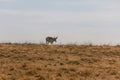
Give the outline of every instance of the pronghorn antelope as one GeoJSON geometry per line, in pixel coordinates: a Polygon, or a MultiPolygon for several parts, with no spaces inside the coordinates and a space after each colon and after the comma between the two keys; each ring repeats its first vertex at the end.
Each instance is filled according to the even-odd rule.
{"type": "Polygon", "coordinates": [[[50,44],[49,43],[53,44],[53,42],[57,42],[57,37],[46,37],[46,44],[50,44]]]}

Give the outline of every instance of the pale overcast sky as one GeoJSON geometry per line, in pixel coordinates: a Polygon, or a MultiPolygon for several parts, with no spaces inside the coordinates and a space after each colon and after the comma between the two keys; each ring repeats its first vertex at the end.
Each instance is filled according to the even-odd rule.
{"type": "Polygon", "coordinates": [[[45,37],[48,36],[58,36],[58,43],[75,43],[73,42],[79,43],[83,43],[90,42],[99,44],[103,43],[120,44],[120,0],[0,0],[0,40],[1,42],[8,41],[17,42],[26,41],[41,42],[45,42],[45,37]]]}

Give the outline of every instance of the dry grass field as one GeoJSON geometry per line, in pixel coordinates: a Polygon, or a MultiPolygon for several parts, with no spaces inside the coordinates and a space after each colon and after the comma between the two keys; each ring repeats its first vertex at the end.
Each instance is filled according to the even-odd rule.
{"type": "Polygon", "coordinates": [[[118,46],[101,46],[83,45],[78,46],[76,45],[46,45],[24,44],[0,44],[0,80],[120,80],[120,47],[118,46]]]}

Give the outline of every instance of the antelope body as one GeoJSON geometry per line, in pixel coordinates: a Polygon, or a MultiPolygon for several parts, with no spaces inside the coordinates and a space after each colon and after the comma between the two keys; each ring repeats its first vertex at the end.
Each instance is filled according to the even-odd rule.
{"type": "Polygon", "coordinates": [[[48,43],[53,44],[55,42],[57,42],[57,37],[46,37],[46,44],[50,44],[48,43]]]}

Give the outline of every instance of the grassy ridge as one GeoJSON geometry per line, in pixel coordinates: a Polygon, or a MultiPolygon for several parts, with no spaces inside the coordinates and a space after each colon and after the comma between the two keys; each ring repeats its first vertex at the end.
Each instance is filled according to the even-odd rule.
{"type": "Polygon", "coordinates": [[[79,45],[81,46],[73,45],[47,45],[27,44],[0,44],[0,80],[120,80],[120,47],[118,46],[102,46],[84,45],[79,45]]]}

